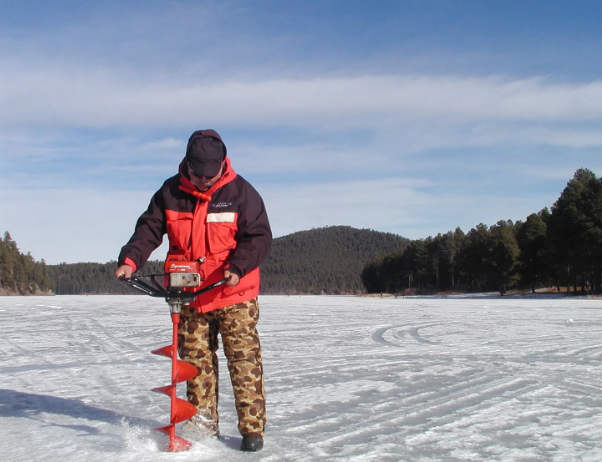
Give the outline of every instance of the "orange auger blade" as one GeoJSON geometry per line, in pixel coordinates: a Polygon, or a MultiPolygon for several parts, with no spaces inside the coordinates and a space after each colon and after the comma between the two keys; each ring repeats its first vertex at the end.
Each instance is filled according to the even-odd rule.
{"type": "Polygon", "coordinates": [[[191,364],[184,361],[177,360],[175,366],[175,378],[174,383],[178,383],[182,382],[187,381],[197,376],[198,372],[197,368],[191,364]]]}
{"type": "Polygon", "coordinates": [[[189,450],[192,445],[189,441],[174,434],[174,438],[170,438],[169,452],[177,452],[189,450]]]}
{"type": "Polygon", "coordinates": [[[188,441],[175,435],[175,424],[179,423],[192,418],[196,413],[196,407],[185,400],[176,397],[177,387],[177,383],[183,382],[191,379],[198,374],[196,367],[184,361],[177,359],[177,354],[173,354],[178,350],[178,334],[179,312],[172,312],[173,334],[173,344],[152,351],[152,353],[164,356],[171,358],[172,372],[172,383],[162,387],[154,388],[152,391],[164,394],[171,398],[171,402],[170,419],[172,424],[154,429],[169,435],[169,451],[174,452],[183,451],[188,449],[193,445],[188,441]]]}
{"type": "Polygon", "coordinates": [[[174,405],[172,407],[172,412],[171,423],[175,424],[191,418],[196,414],[196,407],[187,401],[182,399],[176,398],[174,405]]]}
{"type": "Polygon", "coordinates": [[[170,436],[169,445],[169,452],[178,452],[188,450],[193,445],[185,439],[175,435],[175,425],[174,424],[162,427],[154,428],[154,430],[159,431],[166,434],[170,436]]]}
{"type": "Polygon", "coordinates": [[[151,390],[151,391],[164,394],[168,396],[171,396],[172,392],[172,390],[175,390],[176,386],[175,384],[165,386],[155,388],[151,390]]]}
{"type": "Polygon", "coordinates": [[[171,358],[172,356],[173,349],[173,345],[168,345],[161,348],[154,350],[151,351],[152,354],[160,355],[165,356],[171,358]]]}
{"type": "Polygon", "coordinates": [[[172,428],[173,430],[174,426],[175,425],[166,425],[168,426],[158,427],[154,428],[154,430],[164,433],[168,435],[170,434],[172,428]]]}

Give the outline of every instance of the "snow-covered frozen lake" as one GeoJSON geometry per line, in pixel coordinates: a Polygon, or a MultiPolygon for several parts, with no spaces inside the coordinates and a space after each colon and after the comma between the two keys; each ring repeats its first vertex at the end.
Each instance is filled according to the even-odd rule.
{"type": "Polygon", "coordinates": [[[165,436],[150,429],[168,423],[169,398],[148,390],[169,383],[169,359],[150,354],[150,350],[171,343],[171,325],[167,305],[161,300],[140,296],[58,296],[54,297],[0,297],[0,459],[4,461],[316,461],[602,461],[602,301],[568,298],[551,300],[387,298],[262,296],[260,324],[268,401],[268,423],[265,450],[256,454],[240,453],[233,401],[223,356],[220,409],[222,432],[228,439],[198,441],[186,453],[165,453],[165,436]]]}

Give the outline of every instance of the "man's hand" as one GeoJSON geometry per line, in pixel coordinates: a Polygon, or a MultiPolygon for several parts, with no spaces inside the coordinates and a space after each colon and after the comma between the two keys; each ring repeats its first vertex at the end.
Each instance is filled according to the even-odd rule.
{"type": "Polygon", "coordinates": [[[132,277],[133,269],[131,266],[127,265],[121,265],[115,272],[114,274],[116,278],[123,277],[127,279],[132,277]]]}
{"type": "Polygon", "coordinates": [[[228,286],[234,286],[238,284],[240,280],[239,276],[238,275],[227,270],[225,270],[224,273],[224,277],[229,279],[229,281],[225,284],[228,286]]]}

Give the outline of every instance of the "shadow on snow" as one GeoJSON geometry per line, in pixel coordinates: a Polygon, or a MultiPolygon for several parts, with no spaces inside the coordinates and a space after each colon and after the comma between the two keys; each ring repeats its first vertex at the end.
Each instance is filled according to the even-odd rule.
{"type": "Polygon", "coordinates": [[[9,417],[24,418],[41,421],[51,425],[85,432],[91,434],[98,434],[100,430],[91,426],[83,425],[63,425],[49,422],[40,418],[40,414],[46,413],[86,419],[91,421],[104,422],[118,426],[126,425],[150,428],[162,426],[160,422],[133,417],[88,405],[77,399],[70,399],[53,396],[27,393],[6,389],[0,389],[0,417],[9,417]]]}

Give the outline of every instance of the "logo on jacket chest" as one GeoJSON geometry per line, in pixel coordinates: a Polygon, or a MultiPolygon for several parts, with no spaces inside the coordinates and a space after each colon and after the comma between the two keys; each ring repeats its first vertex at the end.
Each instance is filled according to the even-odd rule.
{"type": "Polygon", "coordinates": [[[221,209],[225,208],[230,207],[234,204],[231,202],[218,202],[211,204],[210,208],[211,207],[213,209],[221,209]]]}

